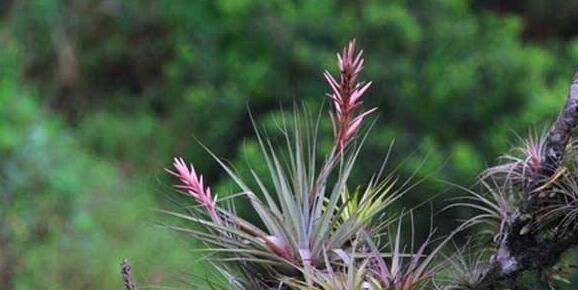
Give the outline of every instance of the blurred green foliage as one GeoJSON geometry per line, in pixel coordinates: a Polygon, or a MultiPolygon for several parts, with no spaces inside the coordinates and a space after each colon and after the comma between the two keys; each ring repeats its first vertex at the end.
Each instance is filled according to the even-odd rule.
{"type": "MultiPolygon", "coordinates": [[[[159,184],[168,184],[161,171],[175,154],[189,158],[224,192],[230,188],[213,161],[194,140],[193,136],[241,169],[249,159],[254,167],[257,152],[247,111],[248,106],[259,123],[273,133],[280,108],[303,102],[313,111],[318,110],[327,89],[320,70],[327,68],[334,72],[335,50],[354,36],[366,50],[367,70],[363,77],[374,82],[365,106],[379,106],[380,116],[370,136],[355,179],[361,182],[378,167],[391,141],[395,138],[393,166],[402,163],[400,174],[408,176],[421,167],[418,178],[429,176],[416,193],[409,194],[404,206],[419,204],[441,191],[460,192],[438,181],[442,179],[468,186],[478,172],[516,141],[516,132],[525,137],[528,126],[540,132],[555,115],[566,94],[568,80],[578,60],[578,40],[570,29],[553,30],[542,39],[527,29],[543,1],[533,1],[517,16],[500,13],[499,5],[461,0],[367,1],[284,1],[210,0],[181,1],[111,0],[92,1],[76,0],[33,1],[11,0],[2,16],[0,66],[0,261],[1,281],[11,289],[118,289],[117,264],[124,255],[133,258],[138,278],[151,284],[171,285],[169,273],[193,268],[187,244],[162,230],[145,225],[154,219],[151,208],[164,206],[166,199],[158,192],[159,184]],[[527,42],[520,35],[532,35],[527,42]]],[[[327,143],[332,136],[327,118],[323,125],[327,143]]],[[[557,3],[559,9],[572,11],[572,4],[557,3]]],[[[569,16],[552,25],[568,26],[569,16]]]]}
{"type": "Polygon", "coordinates": [[[106,161],[84,148],[75,137],[73,133],[61,119],[42,108],[34,91],[21,88],[17,79],[19,54],[17,44],[4,38],[0,63],[0,202],[0,267],[2,289],[118,289],[118,265],[122,257],[131,257],[138,264],[137,268],[151,285],[162,283],[169,287],[171,279],[176,280],[178,276],[172,277],[171,271],[193,271],[194,265],[182,253],[175,251],[175,246],[186,251],[186,245],[180,244],[169,232],[152,226],[153,219],[151,210],[156,206],[149,181],[137,179],[118,164],[106,161]],[[162,263],[157,263],[159,256],[165,257],[162,263]]]}

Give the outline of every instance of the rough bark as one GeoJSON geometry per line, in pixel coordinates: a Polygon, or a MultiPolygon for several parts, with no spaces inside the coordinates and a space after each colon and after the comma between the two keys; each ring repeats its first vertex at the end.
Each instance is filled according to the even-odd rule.
{"type": "Polygon", "coordinates": [[[571,131],[578,125],[578,69],[574,75],[566,101],[556,121],[549,132],[545,144],[545,157],[542,161],[540,171],[543,176],[550,176],[555,172],[563,158],[566,147],[571,136],[571,131]]]}

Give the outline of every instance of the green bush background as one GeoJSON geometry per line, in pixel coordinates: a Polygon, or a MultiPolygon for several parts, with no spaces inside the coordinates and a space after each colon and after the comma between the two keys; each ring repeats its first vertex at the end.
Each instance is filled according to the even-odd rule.
{"type": "MultiPolygon", "coordinates": [[[[563,0],[493,1],[441,0],[344,1],[230,0],[155,1],[137,0],[4,0],[0,5],[0,289],[121,289],[117,267],[122,257],[131,257],[139,284],[151,286],[175,286],[192,273],[203,273],[190,251],[196,244],[155,225],[163,220],[153,209],[169,207],[169,181],[162,169],[170,165],[172,156],[182,156],[195,163],[219,192],[227,192],[232,188],[216,165],[194,140],[193,136],[240,168],[257,155],[247,106],[260,124],[271,129],[281,110],[302,102],[315,111],[323,103],[327,89],[321,73],[324,68],[335,72],[335,51],[354,36],[366,51],[367,66],[363,78],[374,81],[364,106],[379,106],[380,115],[353,178],[362,183],[379,165],[391,141],[395,138],[392,165],[401,164],[400,175],[408,176],[419,169],[418,178],[428,178],[398,206],[409,207],[433,198],[434,206],[461,192],[439,180],[470,186],[476,174],[531,129],[541,133],[556,114],[566,95],[568,81],[578,61],[578,3],[563,0]]],[[[458,212],[436,218],[436,224],[447,224],[462,213],[458,212]]],[[[330,141],[330,125],[327,119],[323,124],[326,143],[330,141]]]]}

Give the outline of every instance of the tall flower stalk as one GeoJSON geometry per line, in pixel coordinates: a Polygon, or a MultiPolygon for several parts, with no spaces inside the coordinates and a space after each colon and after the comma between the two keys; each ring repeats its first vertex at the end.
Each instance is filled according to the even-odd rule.
{"type": "Polygon", "coordinates": [[[337,60],[339,71],[339,82],[334,78],[329,71],[324,71],[324,76],[328,83],[331,91],[327,93],[327,97],[331,100],[333,110],[331,113],[334,137],[334,145],[329,156],[321,168],[319,176],[314,186],[311,190],[311,196],[317,191],[324,186],[322,183],[327,177],[333,168],[339,156],[344,150],[347,145],[355,136],[365,117],[377,109],[375,108],[364,111],[360,109],[362,103],[361,99],[371,85],[371,82],[358,81],[358,75],[363,70],[365,61],[363,55],[363,50],[356,51],[355,44],[355,39],[353,39],[343,49],[341,54],[337,53],[337,60]]]}
{"type": "Polygon", "coordinates": [[[365,117],[372,112],[376,110],[376,107],[366,111],[358,110],[362,103],[361,98],[371,85],[371,82],[358,82],[358,76],[364,67],[363,50],[356,52],[355,47],[355,40],[351,40],[341,54],[337,54],[339,73],[339,82],[327,71],[324,72],[324,76],[329,84],[331,90],[327,95],[333,103],[334,112],[333,119],[335,142],[338,151],[342,151],[348,142],[352,140],[365,117]]]}

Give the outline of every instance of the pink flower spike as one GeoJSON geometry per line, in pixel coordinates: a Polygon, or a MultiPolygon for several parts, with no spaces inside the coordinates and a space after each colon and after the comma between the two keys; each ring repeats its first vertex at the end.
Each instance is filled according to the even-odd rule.
{"type": "Polygon", "coordinates": [[[181,183],[180,185],[175,185],[176,188],[183,189],[187,191],[199,204],[206,208],[210,216],[214,222],[220,223],[220,219],[216,209],[216,201],[212,197],[211,191],[209,187],[204,188],[203,176],[196,173],[193,166],[188,167],[183,159],[174,157],[173,166],[176,171],[172,171],[168,169],[165,169],[167,172],[179,178],[181,183]]]}
{"type": "Polygon", "coordinates": [[[358,75],[363,68],[364,63],[363,52],[362,50],[356,53],[355,48],[355,40],[351,40],[343,50],[341,54],[337,53],[337,57],[340,74],[339,81],[328,72],[324,72],[324,76],[330,87],[330,92],[327,94],[332,102],[335,116],[333,120],[334,122],[335,145],[338,151],[342,151],[346,145],[354,136],[365,116],[373,111],[373,109],[361,114],[357,112],[358,107],[362,104],[361,99],[371,85],[371,82],[357,82],[358,75]]]}

